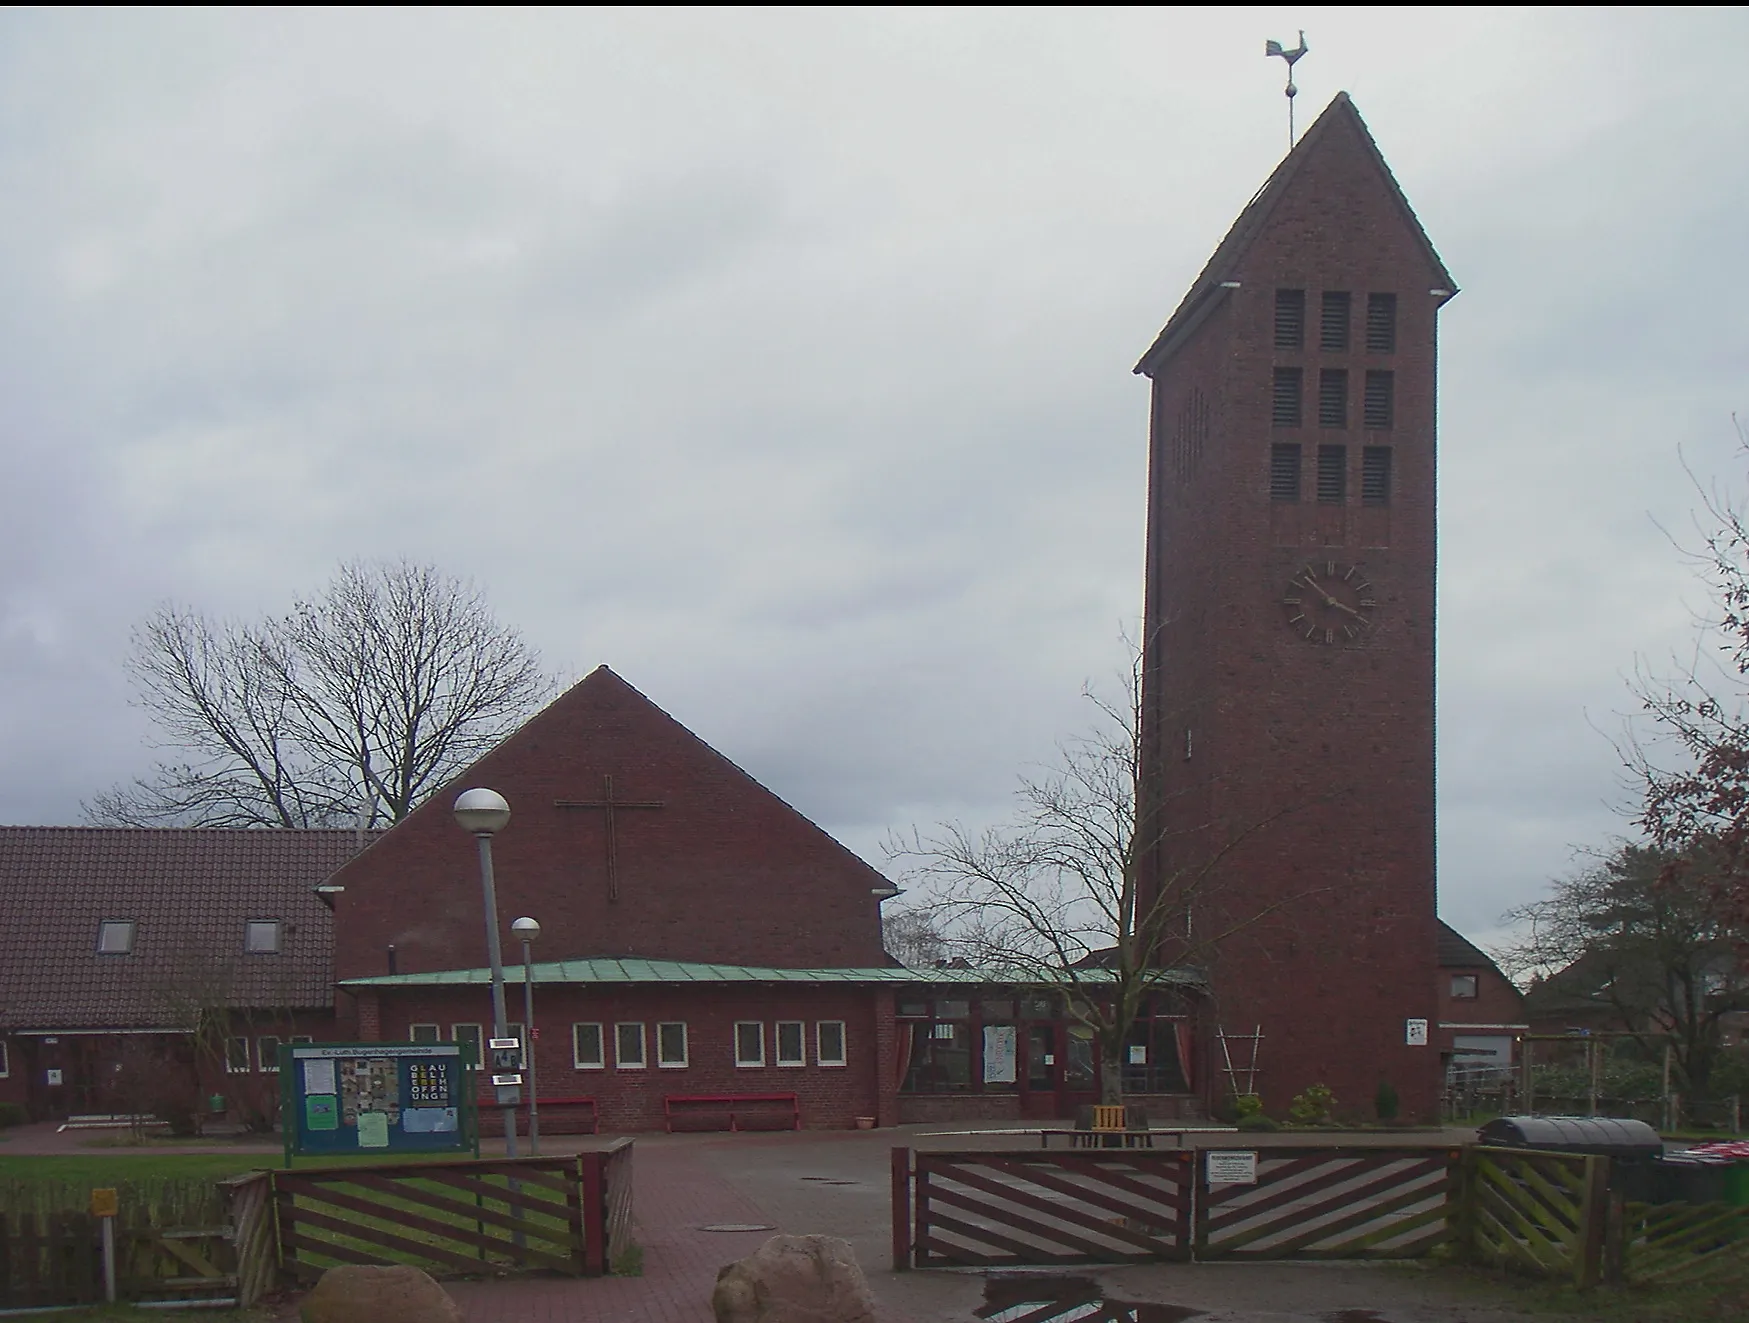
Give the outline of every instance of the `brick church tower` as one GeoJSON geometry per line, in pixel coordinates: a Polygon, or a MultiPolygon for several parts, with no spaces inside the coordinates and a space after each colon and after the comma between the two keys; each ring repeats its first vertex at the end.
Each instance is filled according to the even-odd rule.
{"type": "Polygon", "coordinates": [[[1228,1091],[1227,1052],[1244,1088],[1255,1042],[1256,1087],[1273,1113],[1312,1083],[1328,1084],[1345,1112],[1369,1111],[1381,1081],[1398,1090],[1405,1116],[1431,1116],[1438,1102],[1439,1049],[1409,1041],[1435,1014],[1435,412],[1437,311],[1456,289],[1346,93],[1338,95],[1249,203],[1136,369],[1152,386],[1144,657],[1142,818],[1147,872],[1157,889],[1205,875],[1193,925],[1202,934],[1227,933],[1209,959],[1212,1039],[1204,1078],[1216,1098],[1228,1091]]]}

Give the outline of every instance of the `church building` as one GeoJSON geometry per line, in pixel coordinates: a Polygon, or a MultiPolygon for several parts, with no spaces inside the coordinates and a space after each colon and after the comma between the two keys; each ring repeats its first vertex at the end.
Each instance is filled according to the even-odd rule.
{"type": "MultiPolygon", "coordinates": [[[[334,832],[0,832],[0,876],[15,931],[0,944],[0,1096],[42,1114],[127,1108],[113,1093],[131,1043],[177,1039],[195,1023],[229,1025],[198,1090],[221,1108],[270,1075],[287,1037],[474,1043],[491,1035],[480,855],[451,812],[458,791],[485,786],[506,797],[512,817],[491,840],[512,1021],[523,1020],[524,965],[509,924],[532,917],[533,1072],[548,1131],[1051,1120],[1099,1097],[1099,1053],[1060,993],[972,969],[903,969],[882,950],[881,905],[897,891],[887,879],[604,666],[585,678],[403,821],[374,839],[334,832]],[[224,984],[196,1003],[167,996],[205,966],[201,942],[223,955],[224,984]]],[[[1328,1085],[1348,1115],[1367,1115],[1386,1085],[1408,1119],[1436,1114],[1442,1059],[1486,1030],[1489,1053],[1516,1030],[1512,1005],[1473,1011],[1441,1000],[1435,869],[1434,723],[1436,318],[1456,289],[1347,95],[1338,95],[1244,209],[1136,369],[1152,387],[1139,826],[1145,896],[1205,878],[1182,941],[1223,934],[1146,1002],[1121,1055],[1124,1093],[1159,1123],[1255,1089],[1276,1116],[1309,1085],[1328,1085]]],[[[1466,966],[1444,976],[1471,1001],[1479,973],[1466,966]]]]}
{"type": "Polygon", "coordinates": [[[1321,1082],[1349,1109],[1364,1110],[1387,1084],[1408,1116],[1432,1116],[1442,1071],[1436,1042],[1435,745],[1436,351],[1438,312],[1457,290],[1348,96],[1340,93],[1284,159],[1236,221],[1136,369],[1152,386],[1144,657],[1143,826],[1153,889],[1207,873],[1202,924],[1230,934],[1209,963],[1211,1054],[1278,1114],[1298,1091],[1321,1082]]]}

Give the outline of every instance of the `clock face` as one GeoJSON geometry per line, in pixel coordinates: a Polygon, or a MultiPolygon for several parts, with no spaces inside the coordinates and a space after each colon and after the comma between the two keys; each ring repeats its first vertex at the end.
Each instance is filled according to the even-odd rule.
{"type": "Polygon", "coordinates": [[[1373,612],[1376,606],[1373,588],[1358,565],[1327,561],[1306,564],[1291,578],[1282,599],[1288,626],[1306,640],[1323,646],[1360,641],[1370,632],[1373,612]]]}

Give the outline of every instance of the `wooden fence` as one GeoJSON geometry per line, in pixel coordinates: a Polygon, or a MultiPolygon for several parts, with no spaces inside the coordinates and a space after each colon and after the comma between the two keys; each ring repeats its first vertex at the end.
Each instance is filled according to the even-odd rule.
{"type": "Polygon", "coordinates": [[[1450,1239],[1450,1197],[1462,1151],[1453,1149],[1286,1147],[1257,1150],[1254,1183],[1215,1183],[1206,1162],[1197,1189],[1195,1256],[1200,1260],[1245,1259],[1371,1259],[1419,1257],[1450,1239]]]}
{"type": "Polygon", "coordinates": [[[1237,1154],[1241,1179],[1211,1181],[1206,1152],[1053,1153],[1016,1151],[892,1152],[894,1267],[1064,1265],[1193,1259],[1199,1261],[1409,1258],[1444,1249],[1457,1259],[1571,1281],[1583,1290],[1605,1280],[1651,1283],[1694,1281],[1749,1266],[1749,1209],[1718,1204],[1636,1204],[1610,1192],[1608,1158],[1510,1148],[1265,1147],[1237,1154]]]}
{"type": "Polygon", "coordinates": [[[0,1213],[0,1308],[23,1309],[98,1302],[104,1298],[95,1222],[87,1213],[0,1213]]]}
{"type": "Polygon", "coordinates": [[[1611,1220],[1607,1252],[1622,1278],[1641,1284],[1695,1282],[1749,1266],[1749,1208],[1712,1204],[1675,1204],[1653,1205],[1625,1203],[1611,1220]]]}

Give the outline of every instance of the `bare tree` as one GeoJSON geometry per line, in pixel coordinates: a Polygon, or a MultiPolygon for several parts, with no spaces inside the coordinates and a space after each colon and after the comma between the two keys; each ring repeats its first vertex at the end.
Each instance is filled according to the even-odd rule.
{"type": "Polygon", "coordinates": [[[1163,812],[1137,813],[1142,766],[1141,661],[1135,658],[1127,702],[1119,706],[1086,689],[1097,715],[1090,730],[1060,744],[1056,764],[1020,782],[1017,814],[1007,823],[975,832],[953,822],[888,843],[887,852],[914,885],[936,898],[913,909],[927,916],[945,953],[978,967],[1005,972],[1016,983],[1054,988],[1065,995],[1069,1012],[1093,1033],[1101,1059],[1101,1096],[1110,1103],[1122,1100],[1123,1048],[1151,993],[1203,984],[1207,964],[1224,941],[1249,924],[1305,897],[1297,896],[1248,907],[1230,892],[1216,897],[1222,865],[1243,842],[1292,810],[1228,831],[1211,822],[1165,827],[1163,812]],[[1151,882],[1145,875],[1148,859],[1194,859],[1160,866],[1151,882]]]}
{"type": "Polygon", "coordinates": [[[906,908],[882,914],[882,937],[884,950],[904,966],[924,969],[949,959],[948,945],[928,909],[906,908]]]}
{"type": "Polygon", "coordinates": [[[1722,1054],[1727,1019],[1749,1009],[1749,981],[1740,974],[1736,950],[1744,934],[1721,921],[1713,902],[1716,849],[1699,845],[1679,862],[1669,851],[1625,843],[1574,874],[1556,882],[1549,898],[1513,909],[1505,917],[1522,935],[1499,953],[1503,967],[1516,977],[1533,979],[1527,995],[1532,1006],[1574,1014],[1597,1013],[1639,1045],[1646,1059],[1655,1062],[1668,1045],[1683,1094],[1697,1098],[1709,1096],[1712,1073],[1722,1054]]]}
{"type": "MultiPolygon", "coordinates": [[[[1706,885],[1719,918],[1739,931],[1749,929],[1749,518],[1731,492],[1697,482],[1704,508],[1698,519],[1701,544],[1688,552],[1713,598],[1694,655],[1671,676],[1640,675],[1634,688],[1651,727],[1643,734],[1631,729],[1621,746],[1622,758],[1642,789],[1637,823],[1667,858],[1665,883],[1675,885],[1698,856],[1691,843],[1706,842],[1706,885]]],[[[1734,418],[1744,457],[1749,457],[1749,432],[1734,418]]]]}
{"type": "Polygon", "coordinates": [[[161,747],[177,750],[181,758],[159,763],[152,774],[99,795],[85,804],[86,819],[98,825],[248,827],[373,826],[402,819],[426,796],[514,729],[553,692],[534,651],[517,632],[499,624],[476,586],[426,565],[398,562],[345,562],[317,597],[297,602],[287,616],[252,623],[216,622],[191,608],[166,604],[135,630],[128,666],[136,703],[152,715],[162,731],[161,747]]]}

